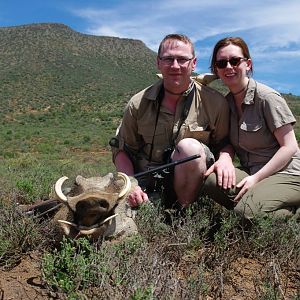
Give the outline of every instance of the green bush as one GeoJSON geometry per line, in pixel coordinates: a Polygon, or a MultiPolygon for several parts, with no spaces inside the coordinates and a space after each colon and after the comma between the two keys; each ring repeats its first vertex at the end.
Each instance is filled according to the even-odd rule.
{"type": "Polygon", "coordinates": [[[73,241],[69,241],[65,239],[62,241],[60,250],[55,249],[54,252],[45,255],[42,262],[43,276],[48,285],[52,288],[58,289],[67,294],[74,293],[81,289],[85,288],[93,282],[92,277],[96,275],[91,268],[91,264],[94,259],[94,250],[87,240],[83,238],[73,241]]]}

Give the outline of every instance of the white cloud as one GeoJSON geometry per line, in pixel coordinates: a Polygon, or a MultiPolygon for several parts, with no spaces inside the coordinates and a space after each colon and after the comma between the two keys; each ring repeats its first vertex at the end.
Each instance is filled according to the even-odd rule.
{"type": "Polygon", "coordinates": [[[164,35],[171,32],[180,32],[188,34],[194,41],[203,39],[207,37],[230,32],[240,32],[253,30],[256,33],[253,39],[258,45],[263,40],[266,46],[279,44],[283,46],[293,42],[299,43],[300,39],[300,20],[298,13],[300,10],[300,1],[293,0],[288,2],[284,1],[264,1],[254,0],[243,4],[243,1],[230,1],[224,0],[206,1],[190,0],[148,1],[144,0],[139,2],[135,1],[127,1],[117,5],[108,9],[87,8],[83,8],[79,10],[73,10],[74,14],[83,18],[90,24],[86,30],[87,33],[102,35],[114,35],[120,37],[134,38],[143,40],[150,47],[156,46],[164,35]]]}
{"type": "MultiPolygon", "coordinates": [[[[197,45],[196,50],[199,54],[199,59],[208,61],[212,50],[212,46],[218,39],[229,35],[242,36],[248,44],[258,71],[264,72],[264,68],[269,72],[280,72],[284,65],[293,66],[293,60],[299,59],[300,45],[300,20],[299,16],[300,8],[300,0],[283,1],[279,0],[267,0],[263,1],[257,0],[248,1],[238,0],[184,0],[147,0],[141,1],[135,0],[129,1],[119,1],[106,4],[106,8],[89,7],[73,10],[73,14],[85,20],[88,25],[85,30],[86,33],[97,35],[105,35],[137,39],[141,40],[150,48],[156,52],[160,40],[168,33],[177,32],[187,34],[197,45]]],[[[202,68],[206,70],[207,66],[202,68]]]]}

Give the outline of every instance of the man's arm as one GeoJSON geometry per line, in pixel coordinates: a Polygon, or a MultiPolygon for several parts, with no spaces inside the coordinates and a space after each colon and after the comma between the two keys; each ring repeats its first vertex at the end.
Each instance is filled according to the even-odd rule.
{"type": "Polygon", "coordinates": [[[122,150],[121,150],[116,154],[114,163],[118,172],[122,172],[128,175],[129,176],[133,176],[134,174],[134,169],[133,164],[130,159],[126,152],[122,150]]]}
{"type": "MultiPolygon", "coordinates": [[[[121,150],[116,154],[114,162],[117,170],[117,171],[122,172],[128,175],[129,176],[133,176],[134,174],[134,169],[133,164],[130,159],[126,152],[122,150],[121,150]]],[[[131,207],[136,207],[143,203],[148,201],[148,195],[142,190],[140,186],[137,186],[128,196],[128,202],[131,207]]]]}

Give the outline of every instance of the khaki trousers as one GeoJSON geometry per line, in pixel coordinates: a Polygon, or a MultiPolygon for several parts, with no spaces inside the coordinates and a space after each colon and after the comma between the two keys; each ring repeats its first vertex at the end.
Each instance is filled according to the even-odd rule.
{"type": "MultiPolygon", "coordinates": [[[[239,214],[246,218],[250,219],[258,215],[262,215],[271,213],[275,216],[282,217],[291,216],[297,214],[295,217],[300,218],[300,176],[277,173],[261,181],[247,191],[238,203],[233,202],[233,200],[238,193],[238,189],[236,188],[225,190],[217,187],[216,176],[213,172],[206,180],[203,186],[202,193],[208,196],[220,204],[229,209],[233,209],[239,214]]],[[[236,181],[239,182],[249,174],[243,170],[236,168],[236,181]]]]}

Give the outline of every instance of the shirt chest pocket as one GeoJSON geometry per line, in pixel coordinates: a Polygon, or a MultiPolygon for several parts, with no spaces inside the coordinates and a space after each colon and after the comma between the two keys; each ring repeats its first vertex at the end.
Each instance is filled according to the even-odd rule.
{"type": "Polygon", "coordinates": [[[264,147],[265,142],[266,138],[265,133],[263,129],[263,123],[262,121],[258,121],[249,123],[244,121],[240,126],[239,142],[241,146],[249,151],[251,151],[251,149],[255,149],[259,148],[264,147]]]}
{"type": "Polygon", "coordinates": [[[199,126],[199,125],[195,123],[193,124],[189,124],[189,125],[185,127],[184,138],[193,138],[205,144],[209,144],[210,133],[211,133],[208,129],[209,126],[207,125],[199,126]]]}
{"type": "Polygon", "coordinates": [[[263,125],[261,121],[258,121],[254,123],[248,123],[244,122],[240,125],[240,129],[246,132],[252,133],[250,132],[255,132],[259,131],[262,127],[263,125]]]}
{"type": "Polygon", "coordinates": [[[162,145],[166,144],[167,140],[166,129],[162,127],[156,126],[156,128],[153,127],[155,126],[147,126],[143,125],[138,127],[138,133],[143,139],[145,144],[147,145],[151,145],[154,138],[154,144],[158,146],[158,145],[162,145]]]}

